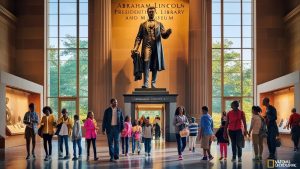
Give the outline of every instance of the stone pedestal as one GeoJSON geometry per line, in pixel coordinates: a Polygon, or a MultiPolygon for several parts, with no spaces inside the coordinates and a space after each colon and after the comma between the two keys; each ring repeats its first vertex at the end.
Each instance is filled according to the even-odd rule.
{"type": "Polygon", "coordinates": [[[178,94],[170,94],[165,88],[147,89],[139,89],[139,88],[134,91],[133,90],[132,94],[124,94],[125,111],[124,109],[125,115],[130,115],[133,119],[135,116],[135,105],[138,104],[164,104],[165,106],[164,119],[166,120],[164,121],[165,127],[165,138],[167,142],[175,141],[176,140],[175,135],[175,129],[173,125],[174,114],[176,109],[176,103],[178,94]]]}

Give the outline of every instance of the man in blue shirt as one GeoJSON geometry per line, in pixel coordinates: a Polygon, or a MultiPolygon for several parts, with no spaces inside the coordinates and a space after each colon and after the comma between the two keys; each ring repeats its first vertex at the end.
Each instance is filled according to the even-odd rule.
{"type": "Polygon", "coordinates": [[[211,154],[210,149],[211,143],[213,136],[213,121],[211,117],[208,113],[208,108],[207,106],[203,106],[202,108],[202,112],[203,114],[201,117],[199,127],[199,140],[201,140],[201,148],[203,148],[203,152],[204,156],[202,160],[211,160],[214,158],[211,154]]]}

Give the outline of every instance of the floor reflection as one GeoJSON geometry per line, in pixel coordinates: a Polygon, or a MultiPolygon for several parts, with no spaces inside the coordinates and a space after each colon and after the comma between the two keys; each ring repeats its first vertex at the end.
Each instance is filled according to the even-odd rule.
{"type": "MultiPolygon", "coordinates": [[[[229,160],[232,158],[228,158],[227,161],[218,161],[219,147],[214,143],[212,147],[212,154],[216,157],[211,161],[201,161],[202,155],[199,144],[196,153],[189,152],[187,149],[184,153],[184,160],[178,161],[177,157],[176,143],[153,142],[153,151],[151,157],[145,157],[143,153],[140,155],[130,155],[129,157],[121,156],[120,160],[113,162],[109,162],[108,148],[101,146],[107,144],[105,143],[97,142],[98,148],[98,155],[101,159],[98,161],[86,161],[86,156],[83,156],[82,160],[78,160],[74,161],[70,160],[58,160],[57,153],[54,151],[51,161],[44,162],[44,153],[42,144],[38,144],[36,152],[37,158],[30,160],[25,160],[25,156],[23,152],[25,152],[25,147],[23,146],[11,148],[5,150],[0,150],[2,157],[5,156],[5,160],[0,161],[0,169],[4,168],[17,169],[21,168],[32,169],[84,169],[89,168],[94,169],[99,168],[103,169],[136,168],[146,169],[151,168],[158,169],[162,168],[169,169],[194,169],[198,168],[209,169],[266,169],[266,159],[260,162],[252,161],[253,155],[250,143],[243,151],[243,163],[234,163],[229,160]]],[[[299,152],[295,153],[289,148],[280,147],[277,154],[279,159],[285,160],[289,160],[293,163],[297,163],[300,167],[300,159],[299,152]]],[[[57,150],[57,143],[54,142],[53,149],[57,150]]],[[[266,148],[263,157],[266,158],[268,154],[266,148]]],[[[231,157],[231,150],[229,150],[228,157],[231,157]]],[[[87,151],[84,148],[83,152],[87,151]]],[[[71,149],[70,152],[72,155],[71,149]]]]}

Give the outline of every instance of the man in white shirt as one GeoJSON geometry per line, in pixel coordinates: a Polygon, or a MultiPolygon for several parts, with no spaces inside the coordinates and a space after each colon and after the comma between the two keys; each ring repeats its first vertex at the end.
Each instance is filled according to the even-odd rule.
{"type": "Polygon", "coordinates": [[[102,126],[102,130],[103,134],[106,134],[107,136],[109,148],[110,159],[111,163],[114,159],[117,160],[119,159],[119,136],[121,131],[123,130],[124,126],[123,127],[124,120],[122,111],[117,107],[117,99],[113,99],[115,98],[111,99],[111,106],[105,110],[103,120],[102,126]]]}

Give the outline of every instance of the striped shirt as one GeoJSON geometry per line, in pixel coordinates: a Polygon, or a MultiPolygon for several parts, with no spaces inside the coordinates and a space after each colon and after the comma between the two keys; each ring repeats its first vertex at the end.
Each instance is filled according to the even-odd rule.
{"type": "Polygon", "coordinates": [[[188,128],[189,126],[190,136],[197,136],[198,134],[198,124],[196,123],[193,123],[189,124],[188,128]]]}

